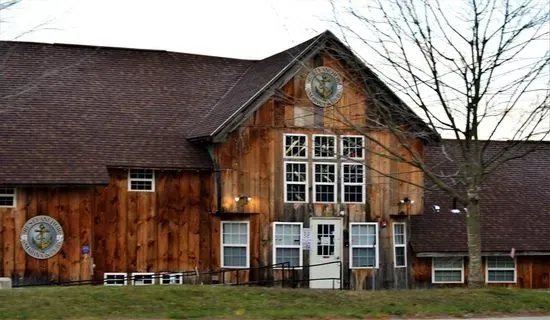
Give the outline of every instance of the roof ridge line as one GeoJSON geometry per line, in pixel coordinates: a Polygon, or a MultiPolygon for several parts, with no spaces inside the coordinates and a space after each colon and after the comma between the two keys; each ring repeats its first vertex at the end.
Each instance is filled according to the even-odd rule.
{"type": "MultiPolygon", "coordinates": [[[[285,72],[288,70],[289,66],[293,65],[295,61],[299,59],[305,52],[310,50],[319,40],[325,36],[326,32],[324,32],[319,35],[315,37],[313,41],[297,55],[283,68],[271,79],[265,84],[251,97],[235,111],[218,126],[210,135],[214,135],[228,122],[239,112],[245,107],[277,79],[285,72]]],[[[261,60],[258,60],[257,63],[265,60],[278,54],[282,54],[291,49],[293,47],[261,60]]],[[[234,84],[236,85],[241,79],[241,78],[234,84]]],[[[219,101],[213,108],[218,105],[219,101]]],[[[250,68],[251,67],[255,64],[251,64],[250,68]]]]}

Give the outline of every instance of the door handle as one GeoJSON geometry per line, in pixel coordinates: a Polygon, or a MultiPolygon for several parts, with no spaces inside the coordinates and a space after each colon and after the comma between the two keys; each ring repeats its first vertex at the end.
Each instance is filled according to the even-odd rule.
{"type": "Polygon", "coordinates": [[[337,257],[334,259],[339,260],[340,260],[340,257],[337,257]]]}

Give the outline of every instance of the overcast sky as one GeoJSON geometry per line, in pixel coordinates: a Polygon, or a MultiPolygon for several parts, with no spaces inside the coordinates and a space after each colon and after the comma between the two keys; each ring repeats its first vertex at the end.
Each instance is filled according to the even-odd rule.
{"type": "Polygon", "coordinates": [[[45,42],[71,43],[141,48],[161,49],[184,52],[243,58],[262,58],[301,42],[329,28],[330,24],[324,21],[332,15],[328,0],[235,0],[227,1],[211,0],[189,1],[157,0],[151,1],[133,0],[22,0],[17,6],[2,14],[0,28],[0,38],[11,40],[23,34],[18,40],[45,42]],[[47,23],[34,32],[26,33],[43,23],[47,23]]]}
{"type": "MultiPolygon", "coordinates": [[[[200,0],[196,1],[176,0],[23,0],[8,10],[0,11],[0,39],[58,43],[67,43],[136,48],[159,49],[181,52],[250,59],[261,59],[304,41],[328,29],[339,35],[338,29],[330,22],[333,18],[330,0],[200,0]]],[[[373,67],[383,66],[377,72],[386,78],[386,83],[399,77],[383,69],[384,65],[378,62],[365,45],[351,41],[351,47],[373,67]]],[[[521,63],[529,63],[534,56],[543,56],[550,48],[550,42],[547,37],[529,47],[528,56],[518,58],[509,67],[518,67],[522,70],[521,63]]],[[[498,138],[509,139],[514,126],[522,115],[518,113],[505,125],[498,138]]],[[[460,6],[466,4],[466,0],[441,0],[445,6],[457,12],[460,6]]],[[[549,87],[550,72],[546,71],[538,87],[549,87]]],[[[523,98],[525,105],[541,97],[533,94],[523,98]]],[[[415,106],[402,93],[398,92],[410,106],[415,106]]],[[[352,0],[334,0],[339,4],[345,4],[352,0]]],[[[357,0],[354,4],[365,5],[365,0],[357,0]]],[[[470,26],[466,25],[465,32],[470,33],[470,26]]],[[[510,78],[509,72],[504,69],[506,77],[510,78]]],[[[437,98],[433,104],[436,109],[438,103],[437,98]]],[[[550,118],[547,122],[546,127],[550,126],[550,118]]],[[[457,108],[463,108],[460,102],[457,108]]],[[[368,31],[361,33],[369,35],[368,31]]],[[[503,97],[504,101],[510,98],[503,97]]]]}

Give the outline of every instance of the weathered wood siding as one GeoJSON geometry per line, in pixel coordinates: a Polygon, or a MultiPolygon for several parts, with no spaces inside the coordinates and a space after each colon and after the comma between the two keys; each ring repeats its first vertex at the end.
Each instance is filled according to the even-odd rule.
{"type": "Polygon", "coordinates": [[[202,171],[156,171],[156,192],[128,192],[127,170],[110,170],[111,180],[108,186],[94,187],[45,187],[17,188],[17,208],[0,208],[0,243],[3,248],[0,252],[0,275],[24,279],[26,282],[87,280],[93,278],[102,279],[104,272],[146,272],[208,270],[212,262],[216,260],[211,251],[213,239],[210,232],[212,207],[211,173],[202,171]],[[65,241],[58,255],[46,260],[39,260],[26,255],[19,241],[20,232],[24,222],[37,215],[49,215],[60,223],[64,231],[65,241]],[[85,255],[81,253],[82,246],[90,246],[91,252],[85,255]]]}
{"type": "Polygon", "coordinates": [[[17,188],[16,208],[0,208],[0,240],[2,247],[0,254],[0,275],[7,277],[13,277],[15,281],[25,278],[29,282],[60,281],[73,281],[90,279],[92,270],[92,261],[90,255],[82,255],[80,247],[92,245],[92,220],[94,197],[94,191],[90,188],[78,188],[60,187],[48,188],[30,187],[30,188],[17,188]],[[38,215],[49,215],[60,223],[64,231],[64,244],[57,255],[47,260],[36,259],[26,254],[19,240],[22,228],[27,220],[38,215]]]}
{"type": "MultiPolygon", "coordinates": [[[[532,288],[550,288],[550,255],[546,256],[518,256],[516,262],[516,267],[517,279],[516,283],[489,283],[488,286],[503,287],[532,288]]],[[[465,282],[462,284],[432,284],[432,258],[419,258],[415,257],[412,265],[413,285],[415,288],[446,287],[467,287],[469,270],[467,257],[464,261],[465,267],[464,274],[465,282]]],[[[483,259],[482,267],[485,278],[485,259],[483,259]]]]}
{"type": "MultiPolygon", "coordinates": [[[[383,148],[366,139],[366,153],[364,162],[367,166],[366,202],[362,204],[329,204],[313,203],[311,190],[309,204],[284,203],[283,133],[306,133],[311,140],[311,134],[354,135],[361,133],[350,127],[348,121],[359,128],[364,129],[366,124],[367,98],[361,87],[356,84],[351,76],[339,62],[326,53],[306,63],[306,67],[261,107],[242,125],[231,134],[225,142],[216,146],[215,155],[222,171],[222,201],[224,211],[250,213],[251,230],[258,230],[258,234],[252,233],[251,245],[252,267],[272,264],[272,222],[303,222],[305,227],[309,227],[309,217],[333,216],[340,217],[340,212],[344,211],[344,230],[350,222],[387,221],[387,228],[380,229],[380,270],[376,273],[376,288],[402,286],[406,280],[406,271],[396,270],[393,264],[393,246],[391,222],[404,220],[407,214],[413,215],[422,213],[423,190],[408,183],[389,178],[390,175],[417,185],[423,185],[423,174],[407,165],[375,154],[385,152],[383,148]],[[334,107],[324,108],[314,107],[305,92],[305,80],[310,68],[321,64],[337,70],[344,81],[343,97],[334,107]],[[238,205],[233,198],[239,195],[252,196],[252,201],[246,205],[238,205]],[[399,205],[399,200],[406,197],[415,200],[415,204],[407,208],[399,205]]],[[[344,248],[345,275],[353,288],[370,288],[372,270],[367,269],[348,272],[347,265],[348,248],[344,248]]],[[[405,156],[409,156],[397,139],[387,131],[369,132],[372,137],[405,156]]],[[[423,154],[423,142],[419,140],[410,140],[418,154],[423,154]]],[[[304,251],[304,264],[309,262],[309,251],[304,251]]],[[[310,174],[309,185],[312,191],[312,175],[310,174]]],[[[213,250],[220,250],[216,245],[213,250]]]]}

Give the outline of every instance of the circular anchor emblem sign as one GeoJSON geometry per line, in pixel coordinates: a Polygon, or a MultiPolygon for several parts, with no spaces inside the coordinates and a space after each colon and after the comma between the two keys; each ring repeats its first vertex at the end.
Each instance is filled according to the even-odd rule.
{"type": "Polygon", "coordinates": [[[23,227],[20,238],[21,243],[26,253],[31,256],[37,259],[48,259],[58,253],[64,241],[64,235],[61,225],[54,219],[48,216],[37,216],[28,220],[23,227]]]}
{"type": "Polygon", "coordinates": [[[340,100],[343,90],[342,80],[336,71],[328,67],[317,67],[310,72],[306,78],[305,89],[308,98],[316,105],[322,107],[327,107],[333,105],[340,100]]]}

